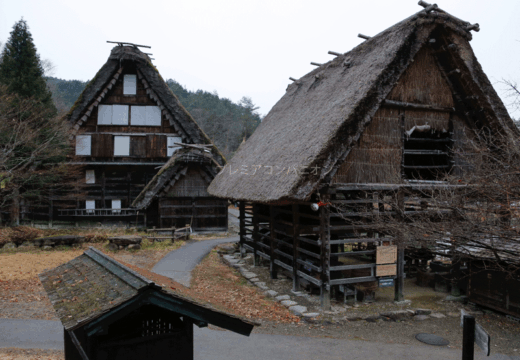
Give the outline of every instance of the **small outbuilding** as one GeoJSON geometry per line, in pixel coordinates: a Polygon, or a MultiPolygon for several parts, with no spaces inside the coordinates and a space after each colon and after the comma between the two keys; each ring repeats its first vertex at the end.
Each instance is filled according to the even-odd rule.
{"type": "Polygon", "coordinates": [[[127,360],[138,359],[193,359],[193,324],[202,327],[210,324],[248,336],[256,324],[215,307],[201,300],[198,294],[171,279],[131,265],[121,263],[91,247],[84,254],[39,276],[53,306],[64,327],[65,351],[65,359],[127,360]]]}

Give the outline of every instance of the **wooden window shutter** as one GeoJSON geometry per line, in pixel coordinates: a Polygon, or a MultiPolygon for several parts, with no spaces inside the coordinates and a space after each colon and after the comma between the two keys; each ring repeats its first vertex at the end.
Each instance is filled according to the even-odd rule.
{"type": "Polygon", "coordinates": [[[130,146],[130,156],[136,157],[143,158],[147,156],[147,137],[143,136],[133,136],[131,137],[130,146]]]}
{"type": "Polygon", "coordinates": [[[92,143],[92,157],[113,157],[113,136],[110,134],[97,133],[92,135],[93,138],[92,143]]]}

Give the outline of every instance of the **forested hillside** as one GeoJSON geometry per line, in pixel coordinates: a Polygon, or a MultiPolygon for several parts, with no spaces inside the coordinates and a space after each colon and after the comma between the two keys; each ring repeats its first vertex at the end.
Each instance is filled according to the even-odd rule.
{"type": "MultiPolygon", "coordinates": [[[[257,109],[250,98],[244,96],[237,104],[226,98],[220,98],[217,94],[200,90],[193,92],[187,89],[174,80],[170,79],[165,81],[186,109],[190,112],[200,126],[227,158],[231,158],[234,153],[244,139],[249,137],[261,122],[261,116],[257,113],[257,109]]],[[[60,112],[66,112],[74,103],[83,90],[87,83],[77,80],[64,80],[52,77],[47,77],[47,83],[53,95],[54,102],[60,112]]]]}

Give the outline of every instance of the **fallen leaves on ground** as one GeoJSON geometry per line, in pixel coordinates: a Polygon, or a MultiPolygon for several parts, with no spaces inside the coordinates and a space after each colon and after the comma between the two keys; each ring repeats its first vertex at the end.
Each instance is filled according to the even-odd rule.
{"type": "Polygon", "coordinates": [[[83,250],[53,251],[46,251],[38,250],[37,252],[31,253],[20,252],[0,254],[0,281],[9,281],[17,279],[31,279],[37,277],[38,274],[48,269],[51,269],[69,261],[83,253],[83,250]]]}
{"type": "Polygon", "coordinates": [[[282,305],[273,301],[262,294],[258,288],[248,284],[243,277],[239,275],[236,271],[223,263],[216,251],[212,251],[192,272],[191,289],[198,293],[200,298],[210,303],[219,305],[229,309],[237,315],[254,320],[263,320],[286,323],[298,323],[300,318],[292,314],[282,305]]]}
{"type": "Polygon", "coordinates": [[[64,352],[60,350],[51,350],[31,349],[9,348],[0,348],[0,359],[5,360],[64,360],[64,352]]]}

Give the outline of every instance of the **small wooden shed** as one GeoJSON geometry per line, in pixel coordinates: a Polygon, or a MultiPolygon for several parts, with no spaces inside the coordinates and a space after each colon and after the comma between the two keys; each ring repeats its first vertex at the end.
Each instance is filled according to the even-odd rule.
{"type": "Polygon", "coordinates": [[[518,244],[499,239],[480,239],[480,243],[484,246],[482,248],[478,248],[466,246],[460,247],[457,250],[461,260],[467,264],[467,287],[466,294],[468,297],[468,301],[515,317],[520,319],[520,264],[517,263],[517,256],[520,252],[520,248],[518,244]],[[487,244],[488,248],[484,248],[487,244]]]}
{"type": "Polygon", "coordinates": [[[268,261],[273,279],[279,270],[292,277],[295,290],[303,286],[320,291],[323,308],[329,308],[331,293],[346,292],[349,286],[373,288],[380,283],[389,284],[396,279],[396,300],[403,300],[404,245],[384,228],[381,219],[399,220],[402,213],[408,218],[424,216],[436,190],[457,187],[442,181],[446,174],[458,174],[469,169],[461,157],[475,133],[485,128],[508,132],[519,137],[519,132],[477,60],[471,47],[472,31],[479,28],[450,14],[437,7],[420,2],[426,8],[372,37],[345,53],[330,52],[335,58],[289,84],[284,96],[277,102],[256,130],[209,186],[208,193],[240,202],[240,243],[243,249],[253,252],[256,264],[262,258],[268,261]]]}
{"type": "Polygon", "coordinates": [[[220,169],[220,166],[207,148],[201,146],[183,145],[158,172],[135,199],[131,206],[136,209],[144,211],[148,214],[156,213],[160,228],[171,227],[181,228],[188,224],[194,231],[227,231],[228,223],[228,201],[208,195],[207,188],[220,169]]]}
{"type": "Polygon", "coordinates": [[[65,360],[93,360],[172,359],[193,359],[193,324],[202,327],[212,324],[249,337],[255,323],[218,309],[201,300],[198,294],[168,278],[137,267],[121,263],[92,247],[82,255],[39,276],[53,306],[64,327],[65,353],[65,360]]]}

